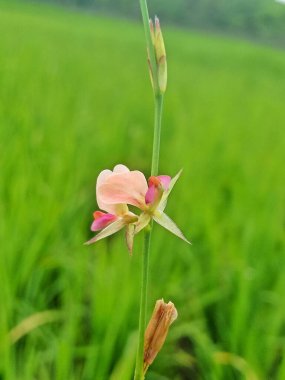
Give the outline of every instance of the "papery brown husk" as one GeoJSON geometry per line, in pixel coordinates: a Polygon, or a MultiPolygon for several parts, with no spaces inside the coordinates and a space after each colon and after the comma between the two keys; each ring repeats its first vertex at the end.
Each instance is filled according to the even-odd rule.
{"type": "Polygon", "coordinates": [[[171,302],[165,303],[163,299],[156,301],[154,310],[148,325],[145,333],[144,354],[144,374],[152,363],[165,342],[166,337],[168,333],[169,327],[177,317],[178,313],[173,303],[171,302]]]}

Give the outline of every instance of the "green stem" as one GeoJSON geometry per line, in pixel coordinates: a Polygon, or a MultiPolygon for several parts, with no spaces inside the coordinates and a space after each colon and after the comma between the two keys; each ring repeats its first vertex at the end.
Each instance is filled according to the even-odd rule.
{"type": "MultiPolygon", "coordinates": [[[[153,70],[152,74],[154,86],[155,104],[154,136],[153,143],[152,161],[151,168],[151,175],[158,175],[159,160],[160,142],[161,125],[163,102],[163,96],[159,91],[156,59],[154,47],[152,42],[149,24],[149,15],[146,0],[140,0],[141,11],[142,15],[145,33],[148,52],[151,66],[153,70]]],[[[147,292],[148,275],[149,267],[149,258],[152,223],[145,229],[144,244],[142,264],[142,274],[141,293],[140,304],[139,327],[139,339],[134,380],[144,380],[144,337],[146,325],[147,292]]]]}
{"type": "Polygon", "coordinates": [[[150,245],[151,232],[151,228],[147,228],[145,232],[144,241],[144,246],[142,264],[142,272],[141,295],[140,305],[139,328],[139,341],[137,354],[136,363],[135,375],[134,380],[144,380],[144,368],[143,370],[144,362],[144,337],[146,322],[146,316],[147,294],[148,272],[149,255],[150,245]]]}
{"type": "MultiPolygon", "coordinates": [[[[134,380],[143,380],[144,378],[143,368],[144,356],[144,336],[146,324],[147,291],[148,273],[149,267],[148,263],[149,261],[150,241],[152,226],[148,227],[150,228],[146,228],[145,235],[143,255],[142,272],[142,278],[141,293],[140,306],[139,329],[139,338],[138,349],[137,353],[135,375],[134,380]]],[[[155,111],[154,132],[153,149],[152,162],[151,175],[158,175],[159,158],[161,125],[163,102],[163,95],[157,95],[155,98],[155,111]]]]}
{"type": "Polygon", "coordinates": [[[155,113],[154,128],[153,147],[152,158],[151,175],[156,176],[158,175],[159,159],[160,146],[161,124],[162,115],[163,103],[163,94],[159,94],[155,96],[155,113]]]}

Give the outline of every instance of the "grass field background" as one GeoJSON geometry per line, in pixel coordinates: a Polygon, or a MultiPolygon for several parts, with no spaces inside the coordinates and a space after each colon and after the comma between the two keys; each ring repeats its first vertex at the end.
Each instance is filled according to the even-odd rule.
{"type": "MultiPolygon", "coordinates": [[[[133,258],[128,257],[122,233],[90,247],[82,246],[91,235],[89,231],[93,212],[96,208],[95,189],[96,178],[101,170],[122,163],[149,175],[152,144],[153,103],[145,58],[145,45],[142,25],[49,7],[0,0],[0,198],[0,231],[1,243],[0,266],[0,380],[127,380],[132,378],[136,349],[142,240],[140,236],[136,239],[133,258]],[[21,327],[18,338],[12,329],[28,317],[49,310],[37,317],[44,325],[33,329],[35,318],[27,335],[21,327]]],[[[237,40],[176,30],[163,26],[168,53],[169,79],[163,124],[160,173],[174,175],[183,167],[183,173],[169,201],[168,212],[194,244],[190,247],[158,226],[153,230],[148,317],[158,297],[175,302],[179,315],[162,350],[147,376],[147,380],[227,380],[232,379],[265,380],[285,379],[285,313],[284,300],[285,278],[285,182],[284,173],[285,151],[285,52],[259,46],[237,40]]]]}

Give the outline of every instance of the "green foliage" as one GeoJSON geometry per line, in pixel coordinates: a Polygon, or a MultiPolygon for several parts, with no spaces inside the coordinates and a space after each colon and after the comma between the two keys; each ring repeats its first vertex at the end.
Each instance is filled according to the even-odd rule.
{"type": "MultiPolygon", "coordinates": [[[[38,5],[26,5],[0,1],[0,141],[1,149],[0,172],[0,232],[1,244],[0,267],[1,290],[0,329],[0,378],[4,380],[51,380],[119,380],[132,378],[136,347],[142,238],[136,240],[133,258],[129,258],[122,233],[89,248],[81,244],[91,236],[88,232],[96,204],[94,187],[98,172],[120,162],[149,174],[152,143],[153,104],[145,56],[145,48],[142,25],[97,18],[38,5]],[[44,310],[59,310],[62,317],[33,329],[12,345],[9,340],[9,331],[28,317],[44,310]]],[[[169,60],[169,84],[166,96],[162,136],[161,173],[174,175],[183,166],[184,171],[170,199],[167,211],[194,244],[190,247],[155,225],[151,258],[149,315],[157,298],[175,301],[179,314],[162,351],[146,379],[215,379],[285,379],[284,340],[285,314],[283,300],[285,283],[284,230],[284,168],[285,152],[284,121],[285,55],[283,51],[263,48],[237,41],[207,37],[164,28],[169,60]]]]}
{"type": "MultiPolygon", "coordinates": [[[[274,0],[187,0],[152,0],[148,2],[151,15],[158,14],[162,20],[186,26],[218,30],[224,32],[238,33],[256,38],[270,41],[274,43],[285,44],[285,7],[274,0]]],[[[140,17],[139,6],[139,1],[129,0],[44,0],[66,5],[77,6],[85,8],[123,14],[125,16],[140,17]]]]}

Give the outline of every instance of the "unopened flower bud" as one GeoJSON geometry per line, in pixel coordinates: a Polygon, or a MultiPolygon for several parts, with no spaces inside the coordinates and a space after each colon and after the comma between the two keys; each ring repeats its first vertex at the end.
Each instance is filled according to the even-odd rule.
{"type": "Polygon", "coordinates": [[[145,333],[144,354],[144,373],[145,373],[154,360],[156,356],[162,347],[165,341],[168,331],[169,327],[172,323],[177,317],[177,310],[172,302],[165,303],[163,299],[157,301],[151,318],[148,325],[145,333]]]}
{"type": "Polygon", "coordinates": [[[151,65],[150,59],[148,58],[149,67],[150,69],[150,74],[153,87],[154,89],[154,83],[153,76],[155,71],[157,75],[158,89],[160,93],[164,93],[166,89],[167,81],[167,69],[166,54],[164,42],[161,30],[160,25],[159,19],[155,16],[155,24],[153,24],[152,20],[149,21],[151,38],[155,53],[156,66],[154,69],[151,65]]]}
{"type": "Polygon", "coordinates": [[[151,37],[153,45],[155,45],[155,34],[154,27],[152,19],[150,19],[149,22],[151,37]]]}
{"type": "Polygon", "coordinates": [[[166,54],[164,42],[160,26],[159,20],[156,16],[155,19],[155,48],[157,64],[158,72],[158,82],[160,91],[163,93],[165,92],[167,83],[167,67],[166,54]]]}

